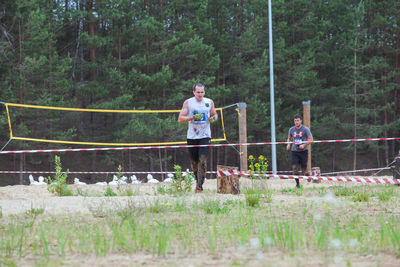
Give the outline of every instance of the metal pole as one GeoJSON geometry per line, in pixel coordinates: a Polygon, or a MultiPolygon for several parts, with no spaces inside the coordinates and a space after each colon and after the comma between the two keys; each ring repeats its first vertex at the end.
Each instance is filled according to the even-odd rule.
{"type": "Polygon", "coordinates": [[[272,147],[272,170],[273,174],[277,174],[276,148],[276,143],[275,145],[276,140],[275,131],[275,112],[274,93],[273,60],[273,44],[272,39],[273,41],[272,34],[272,11],[271,0],[268,0],[268,9],[269,31],[269,47],[270,69],[270,95],[271,117],[271,142],[273,142],[272,147]]]}

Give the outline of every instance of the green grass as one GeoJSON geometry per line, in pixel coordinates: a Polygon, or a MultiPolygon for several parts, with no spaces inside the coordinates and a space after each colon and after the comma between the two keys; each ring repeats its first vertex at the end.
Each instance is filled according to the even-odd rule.
{"type": "Polygon", "coordinates": [[[352,198],[353,201],[356,202],[367,202],[369,201],[369,197],[370,197],[369,193],[365,191],[361,192],[357,192],[352,198]]]}
{"type": "Polygon", "coordinates": [[[29,216],[35,217],[44,213],[45,209],[43,208],[34,208],[32,207],[31,209],[26,211],[25,214],[29,216]]]}
{"type": "Polygon", "coordinates": [[[113,196],[117,196],[117,193],[114,192],[110,186],[107,186],[106,190],[105,188],[104,196],[113,197],[113,196]]]}
{"type": "MultiPolygon", "coordinates": [[[[18,266],[19,259],[29,256],[34,258],[38,265],[45,265],[58,262],[69,255],[95,255],[101,257],[110,254],[129,254],[138,252],[151,253],[155,255],[166,256],[172,253],[219,253],[226,248],[237,248],[244,251],[257,251],[264,252],[272,249],[292,254],[307,250],[323,253],[339,251],[364,254],[390,253],[400,258],[400,217],[394,210],[398,205],[397,188],[385,187],[358,187],[344,193],[353,192],[347,200],[350,205],[334,205],[330,202],[307,200],[300,200],[294,203],[289,203],[284,200],[268,203],[265,193],[270,192],[273,200],[272,190],[260,189],[246,189],[245,195],[232,200],[210,199],[208,196],[194,202],[189,201],[190,196],[170,197],[153,201],[144,206],[130,200],[122,207],[117,205],[112,207],[101,204],[95,207],[90,207],[91,214],[86,215],[58,216],[45,214],[44,209],[32,208],[24,214],[0,218],[0,266],[18,266]],[[371,196],[377,196],[375,213],[371,216],[369,203],[364,204],[366,197],[370,201],[371,196]],[[392,206],[378,200],[379,194],[391,195],[392,206]],[[246,194],[252,195],[259,194],[258,202],[246,199],[246,194]],[[351,198],[357,198],[359,203],[353,203],[351,198]],[[55,260],[54,256],[60,257],[55,260]]],[[[333,195],[339,191],[343,193],[343,187],[323,190],[333,195]]],[[[317,189],[311,191],[317,196],[321,194],[317,189]]],[[[239,260],[231,264],[240,264],[239,260]]]]}
{"type": "Polygon", "coordinates": [[[218,200],[205,200],[202,202],[198,203],[195,205],[194,206],[199,209],[204,211],[204,212],[208,214],[213,214],[226,213],[230,210],[229,209],[228,205],[224,205],[218,200]]]}
{"type": "Polygon", "coordinates": [[[252,188],[244,190],[244,191],[246,203],[248,206],[255,207],[259,206],[261,198],[262,198],[262,194],[261,190],[252,188]]]}
{"type": "Polygon", "coordinates": [[[293,187],[287,188],[282,189],[281,192],[284,193],[293,194],[297,196],[302,196],[304,191],[304,188],[302,184],[300,184],[300,188],[293,187]]]}
{"type": "Polygon", "coordinates": [[[353,187],[349,187],[337,186],[335,189],[335,195],[338,196],[354,196],[356,192],[355,191],[353,187]]]}
{"type": "Polygon", "coordinates": [[[78,196],[85,196],[85,197],[89,196],[89,194],[87,190],[85,192],[82,188],[78,187],[76,189],[76,193],[73,195],[78,196]]]}

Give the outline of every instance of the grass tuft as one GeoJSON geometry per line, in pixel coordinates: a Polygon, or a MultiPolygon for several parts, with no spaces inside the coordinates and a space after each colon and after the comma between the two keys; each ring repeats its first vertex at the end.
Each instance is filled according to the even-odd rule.
{"type": "Polygon", "coordinates": [[[112,189],[110,186],[107,186],[106,190],[105,188],[104,196],[110,197],[117,196],[117,195],[112,189]]]}

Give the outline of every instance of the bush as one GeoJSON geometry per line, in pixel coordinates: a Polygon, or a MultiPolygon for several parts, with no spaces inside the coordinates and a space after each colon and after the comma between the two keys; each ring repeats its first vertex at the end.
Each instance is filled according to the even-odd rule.
{"type": "Polygon", "coordinates": [[[47,185],[47,190],[50,192],[55,194],[59,196],[71,196],[73,195],[72,191],[68,188],[68,184],[66,182],[69,170],[67,168],[67,171],[63,173],[62,171],[62,167],[60,157],[56,156],[55,157],[55,171],[56,171],[54,179],[53,180],[50,176],[46,179],[47,185]]]}
{"type": "Polygon", "coordinates": [[[191,191],[193,183],[194,177],[195,176],[191,173],[187,173],[186,177],[183,177],[181,167],[178,165],[174,165],[175,175],[175,176],[171,184],[172,188],[172,190],[178,193],[189,192],[191,191]]]}
{"type": "Polygon", "coordinates": [[[254,179],[256,175],[257,177],[258,175],[259,179],[268,178],[267,173],[268,164],[268,160],[262,155],[261,154],[258,158],[258,162],[256,162],[255,157],[254,159],[253,155],[250,155],[248,159],[250,162],[250,163],[248,171],[249,174],[251,179],[254,179]]]}

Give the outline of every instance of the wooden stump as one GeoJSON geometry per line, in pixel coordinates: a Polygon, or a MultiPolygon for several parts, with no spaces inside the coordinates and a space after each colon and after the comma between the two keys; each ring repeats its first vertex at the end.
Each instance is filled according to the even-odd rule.
{"type": "MultiPolygon", "coordinates": [[[[238,194],[240,193],[239,184],[239,176],[235,174],[231,174],[233,175],[225,176],[218,176],[217,179],[217,191],[218,193],[227,194],[238,194]]],[[[227,166],[217,165],[217,171],[234,171],[232,170],[238,171],[238,167],[233,167],[227,166]]]]}

